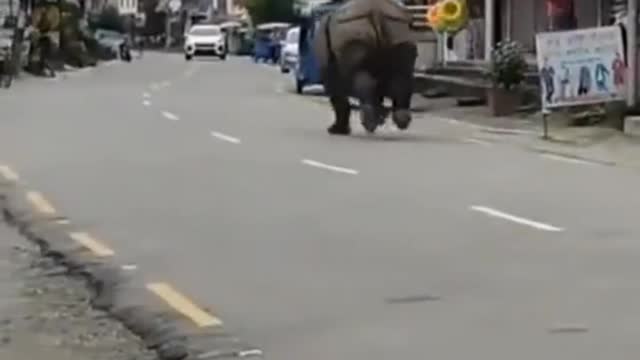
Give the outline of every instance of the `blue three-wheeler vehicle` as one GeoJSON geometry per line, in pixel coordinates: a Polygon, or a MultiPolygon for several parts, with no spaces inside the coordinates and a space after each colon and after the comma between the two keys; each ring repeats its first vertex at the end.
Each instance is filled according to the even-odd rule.
{"type": "Polygon", "coordinates": [[[287,30],[292,26],[288,23],[265,23],[257,26],[255,30],[255,35],[253,57],[254,61],[257,62],[262,61],[277,64],[279,59],[281,42],[284,38],[287,30]]]}
{"type": "Polygon", "coordinates": [[[306,13],[301,15],[299,42],[298,48],[299,54],[299,58],[294,75],[295,77],[296,91],[299,95],[303,93],[304,87],[309,86],[318,85],[322,83],[319,69],[316,58],[313,52],[313,41],[321,19],[324,16],[335,10],[347,0],[333,0],[314,6],[306,13]]]}

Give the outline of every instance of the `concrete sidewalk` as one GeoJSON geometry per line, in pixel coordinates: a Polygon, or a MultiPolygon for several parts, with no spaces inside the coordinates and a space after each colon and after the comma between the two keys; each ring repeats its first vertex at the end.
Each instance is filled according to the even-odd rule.
{"type": "Polygon", "coordinates": [[[629,136],[614,128],[603,126],[571,126],[550,122],[549,139],[543,139],[543,122],[541,113],[525,114],[520,114],[509,117],[494,117],[489,114],[489,110],[485,107],[457,107],[454,100],[449,98],[439,99],[427,99],[416,97],[415,107],[421,110],[420,116],[426,118],[433,116],[443,119],[449,119],[453,123],[466,126],[473,132],[475,137],[495,142],[507,142],[532,151],[551,154],[609,165],[640,169],[640,158],[637,154],[640,150],[640,140],[629,136]]]}
{"type": "Polygon", "coordinates": [[[155,359],[155,355],[147,351],[141,343],[119,324],[107,318],[103,313],[92,310],[88,304],[89,294],[81,280],[67,277],[64,270],[55,266],[50,260],[41,258],[37,249],[0,221],[0,359],[33,360],[39,359],[60,360],[138,360],[155,359]]]}

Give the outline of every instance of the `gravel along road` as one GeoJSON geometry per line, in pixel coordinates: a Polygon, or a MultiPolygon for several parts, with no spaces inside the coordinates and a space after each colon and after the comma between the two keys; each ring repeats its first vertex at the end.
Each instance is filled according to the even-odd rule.
{"type": "Polygon", "coordinates": [[[19,236],[15,231],[0,221],[0,359],[9,360],[147,360],[155,359],[155,354],[145,349],[142,343],[120,324],[108,318],[104,313],[91,309],[88,302],[90,295],[83,280],[67,276],[65,269],[57,265],[50,259],[41,257],[39,249],[19,236]]]}

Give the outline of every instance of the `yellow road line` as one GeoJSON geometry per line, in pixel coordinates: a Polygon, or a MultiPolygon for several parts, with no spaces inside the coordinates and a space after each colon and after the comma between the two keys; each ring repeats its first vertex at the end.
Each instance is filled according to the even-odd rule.
{"type": "Polygon", "coordinates": [[[218,326],[222,325],[222,321],[208,313],[196,305],[183,295],[178,292],[166,283],[151,283],[147,285],[147,289],[158,296],[170,306],[191,320],[200,327],[205,327],[218,326]]]}
{"type": "Polygon", "coordinates": [[[35,191],[31,191],[26,194],[27,199],[39,212],[43,214],[52,215],[56,213],[56,209],[47,201],[41,193],[35,191]]]}
{"type": "Polygon", "coordinates": [[[101,242],[97,240],[88,233],[80,232],[73,232],[69,234],[72,239],[88,249],[97,256],[102,257],[112,256],[116,253],[101,242]]]}
{"type": "Polygon", "coordinates": [[[6,180],[15,182],[19,180],[19,175],[8,166],[2,165],[0,165],[0,175],[6,179],[6,180]]]}

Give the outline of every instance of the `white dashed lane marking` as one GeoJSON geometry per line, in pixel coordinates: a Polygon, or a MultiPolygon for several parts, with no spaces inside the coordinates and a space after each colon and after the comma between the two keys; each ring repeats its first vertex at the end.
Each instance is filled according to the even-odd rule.
{"type": "Polygon", "coordinates": [[[490,142],[485,141],[474,138],[468,138],[463,141],[466,143],[474,144],[483,146],[488,147],[492,145],[490,142]]]}
{"type": "Polygon", "coordinates": [[[151,106],[151,101],[147,100],[144,100],[142,103],[143,105],[147,107],[151,106]]]}
{"type": "Polygon", "coordinates": [[[220,140],[235,144],[240,144],[241,140],[235,137],[230,136],[219,132],[211,131],[211,136],[220,140]]]}
{"type": "Polygon", "coordinates": [[[163,111],[162,114],[165,118],[170,119],[168,120],[177,121],[181,119],[176,115],[172,113],[167,111],[163,111]]]}
{"type": "Polygon", "coordinates": [[[536,221],[531,220],[517,216],[502,212],[498,210],[483,206],[471,206],[470,209],[474,211],[480,212],[493,217],[499,218],[516,223],[534,228],[540,230],[554,232],[559,232],[564,231],[564,229],[551,225],[536,221]]]}
{"type": "Polygon", "coordinates": [[[347,174],[352,175],[356,175],[359,173],[357,170],[338,166],[331,165],[320,162],[313,160],[307,159],[303,159],[302,163],[309,166],[327,170],[335,172],[347,174]]]}

